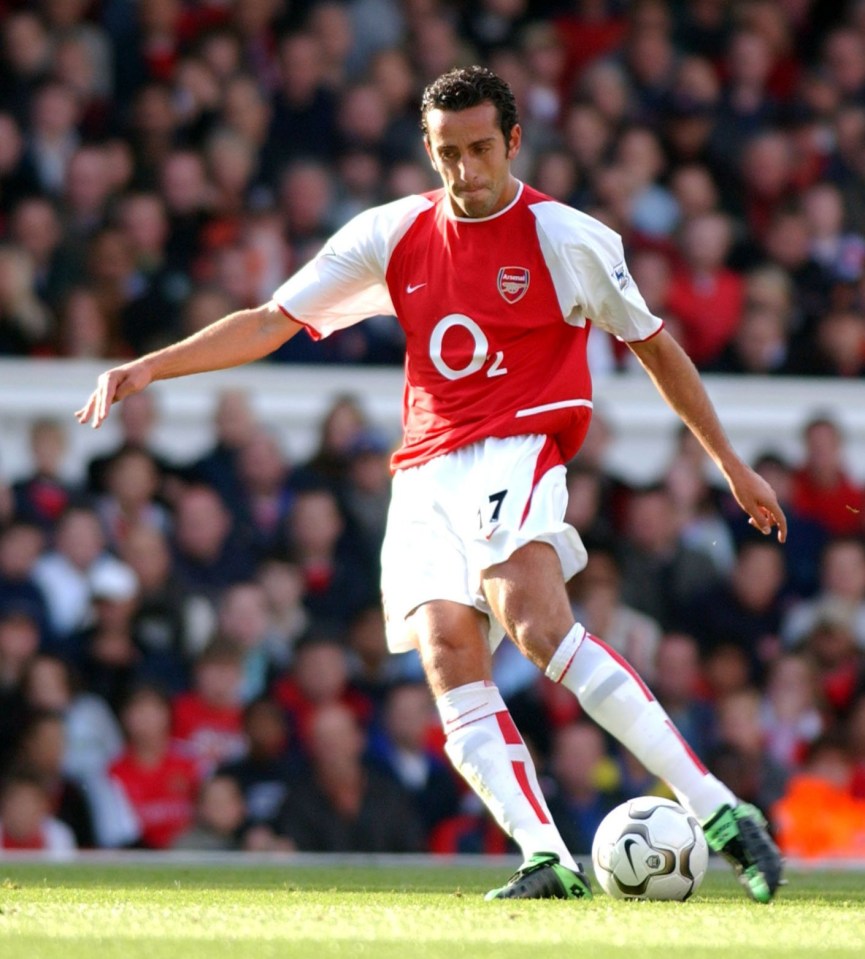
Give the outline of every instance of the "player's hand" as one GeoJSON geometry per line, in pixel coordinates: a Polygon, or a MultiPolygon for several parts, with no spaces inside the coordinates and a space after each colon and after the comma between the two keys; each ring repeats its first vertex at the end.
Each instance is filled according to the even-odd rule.
{"type": "Polygon", "coordinates": [[[135,393],[140,392],[151,382],[152,376],[146,365],[140,361],[134,361],[107,371],[99,376],[96,388],[82,408],[75,412],[75,416],[79,423],[83,425],[90,421],[93,428],[98,428],[107,417],[112,405],[135,393]]]}
{"type": "Polygon", "coordinates": [[[727,476],[733,494],[740,506],[749,516],[749,524],[765,535],[769,535],[774,527],[777,528],[777,540],[782,543],[786,541],[787,533],[787,520],[773,489],[761,476],[743,464],[742,469],[736,476],[727,476]]]}

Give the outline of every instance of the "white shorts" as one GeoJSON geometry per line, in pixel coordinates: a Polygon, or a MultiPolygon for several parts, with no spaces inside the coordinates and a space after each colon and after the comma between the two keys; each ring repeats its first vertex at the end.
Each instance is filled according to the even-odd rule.
{"type": "Polygon", "coordinates": [[[509,558],[516,550],[534,540],[549,543],[558,553],[565,581],[586,565],[587,553],[575,529],[563,521],[567,500],[565,472],[551,439],[536,434],[504,438],[490,438],[436,458],[420,466],[396,471],[382,552],[382,593],[387,627],[388,647],[393,652],[402,652],[414,646],[405,620],[417,607],[430,600],[445,599],[476,608],[490,618],[490,645],[495,649],[505,632],[493,618],[480,586],[482,571],[509,558]]]}

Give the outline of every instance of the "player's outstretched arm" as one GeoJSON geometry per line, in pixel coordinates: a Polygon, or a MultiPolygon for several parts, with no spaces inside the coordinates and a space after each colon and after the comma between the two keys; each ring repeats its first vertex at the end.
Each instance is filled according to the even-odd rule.
{"type": "Polygon", "coordinates": [[[628,344],[646,370],[661,395],[700,441],[724,475],[736,500],[750,518],[749,522],[766,535],[773,527],[777,527],[779,542],[786,541],[787,525],[786,518],[771,487],[740,458],[731,445],[697,371],[689,357],[670,334],[662,331],[647,341],[628,344]]]}
{"type": "Polygon", "coordinates": [[[107,371],[98,377],[97,386],[84,405],[75,415],[80,424],[90,423],[97,429],[106,418],[112,405],[130,395],[142,390],[154,381],[237,366],[266,356],[297,333],[302,327],[283,313],[274,302],[258,307],[233,313],[179,342],[107,371]]]}

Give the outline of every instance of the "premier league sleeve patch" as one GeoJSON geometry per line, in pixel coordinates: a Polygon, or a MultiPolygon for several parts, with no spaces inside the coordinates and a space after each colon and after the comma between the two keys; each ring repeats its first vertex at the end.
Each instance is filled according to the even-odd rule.
{"type": "Polygon", "coordinates": [[[621,291],[624,291],[630,283],[630,277],[625,262],[622,261],[615,266],[611,274],[621,291]]]}

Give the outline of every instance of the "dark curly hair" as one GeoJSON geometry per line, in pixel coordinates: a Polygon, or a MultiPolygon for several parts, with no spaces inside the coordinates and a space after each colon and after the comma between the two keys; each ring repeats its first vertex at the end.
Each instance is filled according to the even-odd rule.
{"type": "Polygon", "coordinates": [[[490,101],[495,107],[506,145],[510,143],[511,130],[519,121],[515,98],[509,86],[504,80],[487,68],[479,66],[473,66],[466,68],[455,68],[440,76],[425,88],[421,103],[421,129],[428,140],[427,114],[431,110],[461,111],[490,101]]]}

